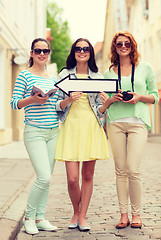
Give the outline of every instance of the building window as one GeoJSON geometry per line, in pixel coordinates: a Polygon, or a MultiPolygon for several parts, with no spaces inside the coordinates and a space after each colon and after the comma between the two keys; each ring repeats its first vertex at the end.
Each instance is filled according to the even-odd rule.
{"type": "Polygon", "coordinates": [[[145,7],[148,11],[149,7],[149,0],[145,0],[145,7]]]}
{"type": "Polygon", "coordinates": [[[149,0],[142,0],[143,14],[145,18],[148,18],[149,14],[149,0]]]}

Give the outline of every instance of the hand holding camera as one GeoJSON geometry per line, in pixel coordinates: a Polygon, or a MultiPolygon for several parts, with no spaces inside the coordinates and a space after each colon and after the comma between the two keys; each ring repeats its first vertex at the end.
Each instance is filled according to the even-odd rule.
{"type": "MultiPolygon", "coordinates": [[[[132,91],[128,90],[126,91],[121,92],[122,96],[123,94],[122,98],[124,101],[128,101],[132,99],[133,98],[133,94],[129,93],[130,92],[132,91]]],[[[136,65],[132,64],[132,72],[131,77],[132,89],[134,93],[134,76],[135,66],[136,65]]],[[[118,66],[118,78],[120,86],[120,90],[121,88],[121,76],[120,63],[118,66]]]]}
{"type": "Polygon", "coordinates": [[[120,93],[124,96],[121,98],[125,101],[128,101],[132,99],[133,97],[133,95],[129,93],[131,91],[127,90],[129,91],[124,91],[120,93]]]}

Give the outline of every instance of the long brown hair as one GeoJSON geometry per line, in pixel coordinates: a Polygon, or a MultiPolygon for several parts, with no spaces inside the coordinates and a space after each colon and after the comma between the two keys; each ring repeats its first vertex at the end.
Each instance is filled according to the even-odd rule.
{"type": "Polygon", "coordinates": [[[90,57],[88,61],[88,65],[91,71],[96,72],[98,72],[98,68],[96,64],[95,58],[94,49],[92,45],[89,41],[89,40],[84,38],[80,38],[76,40],[72,45],[70,53],[67,58],[66,64],[66,68],[69,69],[73,68],[75,67],[77,63],[75,57],[75,48],[77,43],[83,41],[87,42],[89,46],[90,50],[90,57]]]}
{"type": "Polygon", "coordinates": [[[140,56],[141,56],[137,49],[137,43],[133,36],[130,32],[126,31],[119,31],[119,32],[115,34],[112,40],[111,47],[110,51],[109,58],[111,62],[111,64],[109,68],[110,70],[113,66],[117,66],[119,63],[119,56],[116,50],[116,41],[119,36],[123,36],[128,38],[130,40],[131,46],[131,51],[129,55],[130,57],[131,63],[137,64],[139,61],[140,56]]]}

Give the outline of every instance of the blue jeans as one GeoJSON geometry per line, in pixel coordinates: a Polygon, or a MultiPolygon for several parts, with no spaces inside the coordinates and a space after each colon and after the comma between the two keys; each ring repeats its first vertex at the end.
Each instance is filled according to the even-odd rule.
{"type": "Polygon", "coordinates": [[[25,125],[24,136],[24,142],[32,164],[37,176],[37,178],[33,184],[29,194],[26,211],[25,217],[33,220],[36,216],[36,220],[39,220],[45,217],[46,208],[48,197],[49,189],[49,185],[55,162],[55,151],[59,130],[58,126],[57,128],[46,129],[25,125]]]}

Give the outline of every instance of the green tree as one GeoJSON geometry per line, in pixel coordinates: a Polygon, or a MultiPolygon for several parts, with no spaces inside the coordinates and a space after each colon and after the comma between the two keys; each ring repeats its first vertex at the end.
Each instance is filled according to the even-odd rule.
{"type": "Polygon", "coordinates": [[[57,4],[53,2],[52,3],[48,3],[47,10],[47,27],[50,28],[51,28],[51,35],[53,38],[53,39],[50,43],[50,44],[52,51],[51,58],[51,62],[53,62],[57,64],[58,72],[60,72],[61,68],[65,66],[67,57],[70,51],[71,47],[72,41],[70,37],[70,32],[69,28],[68,23],[67,21],[62,21],[61,15],[63,10],[62,8],[59,8],[57,4]]]}

